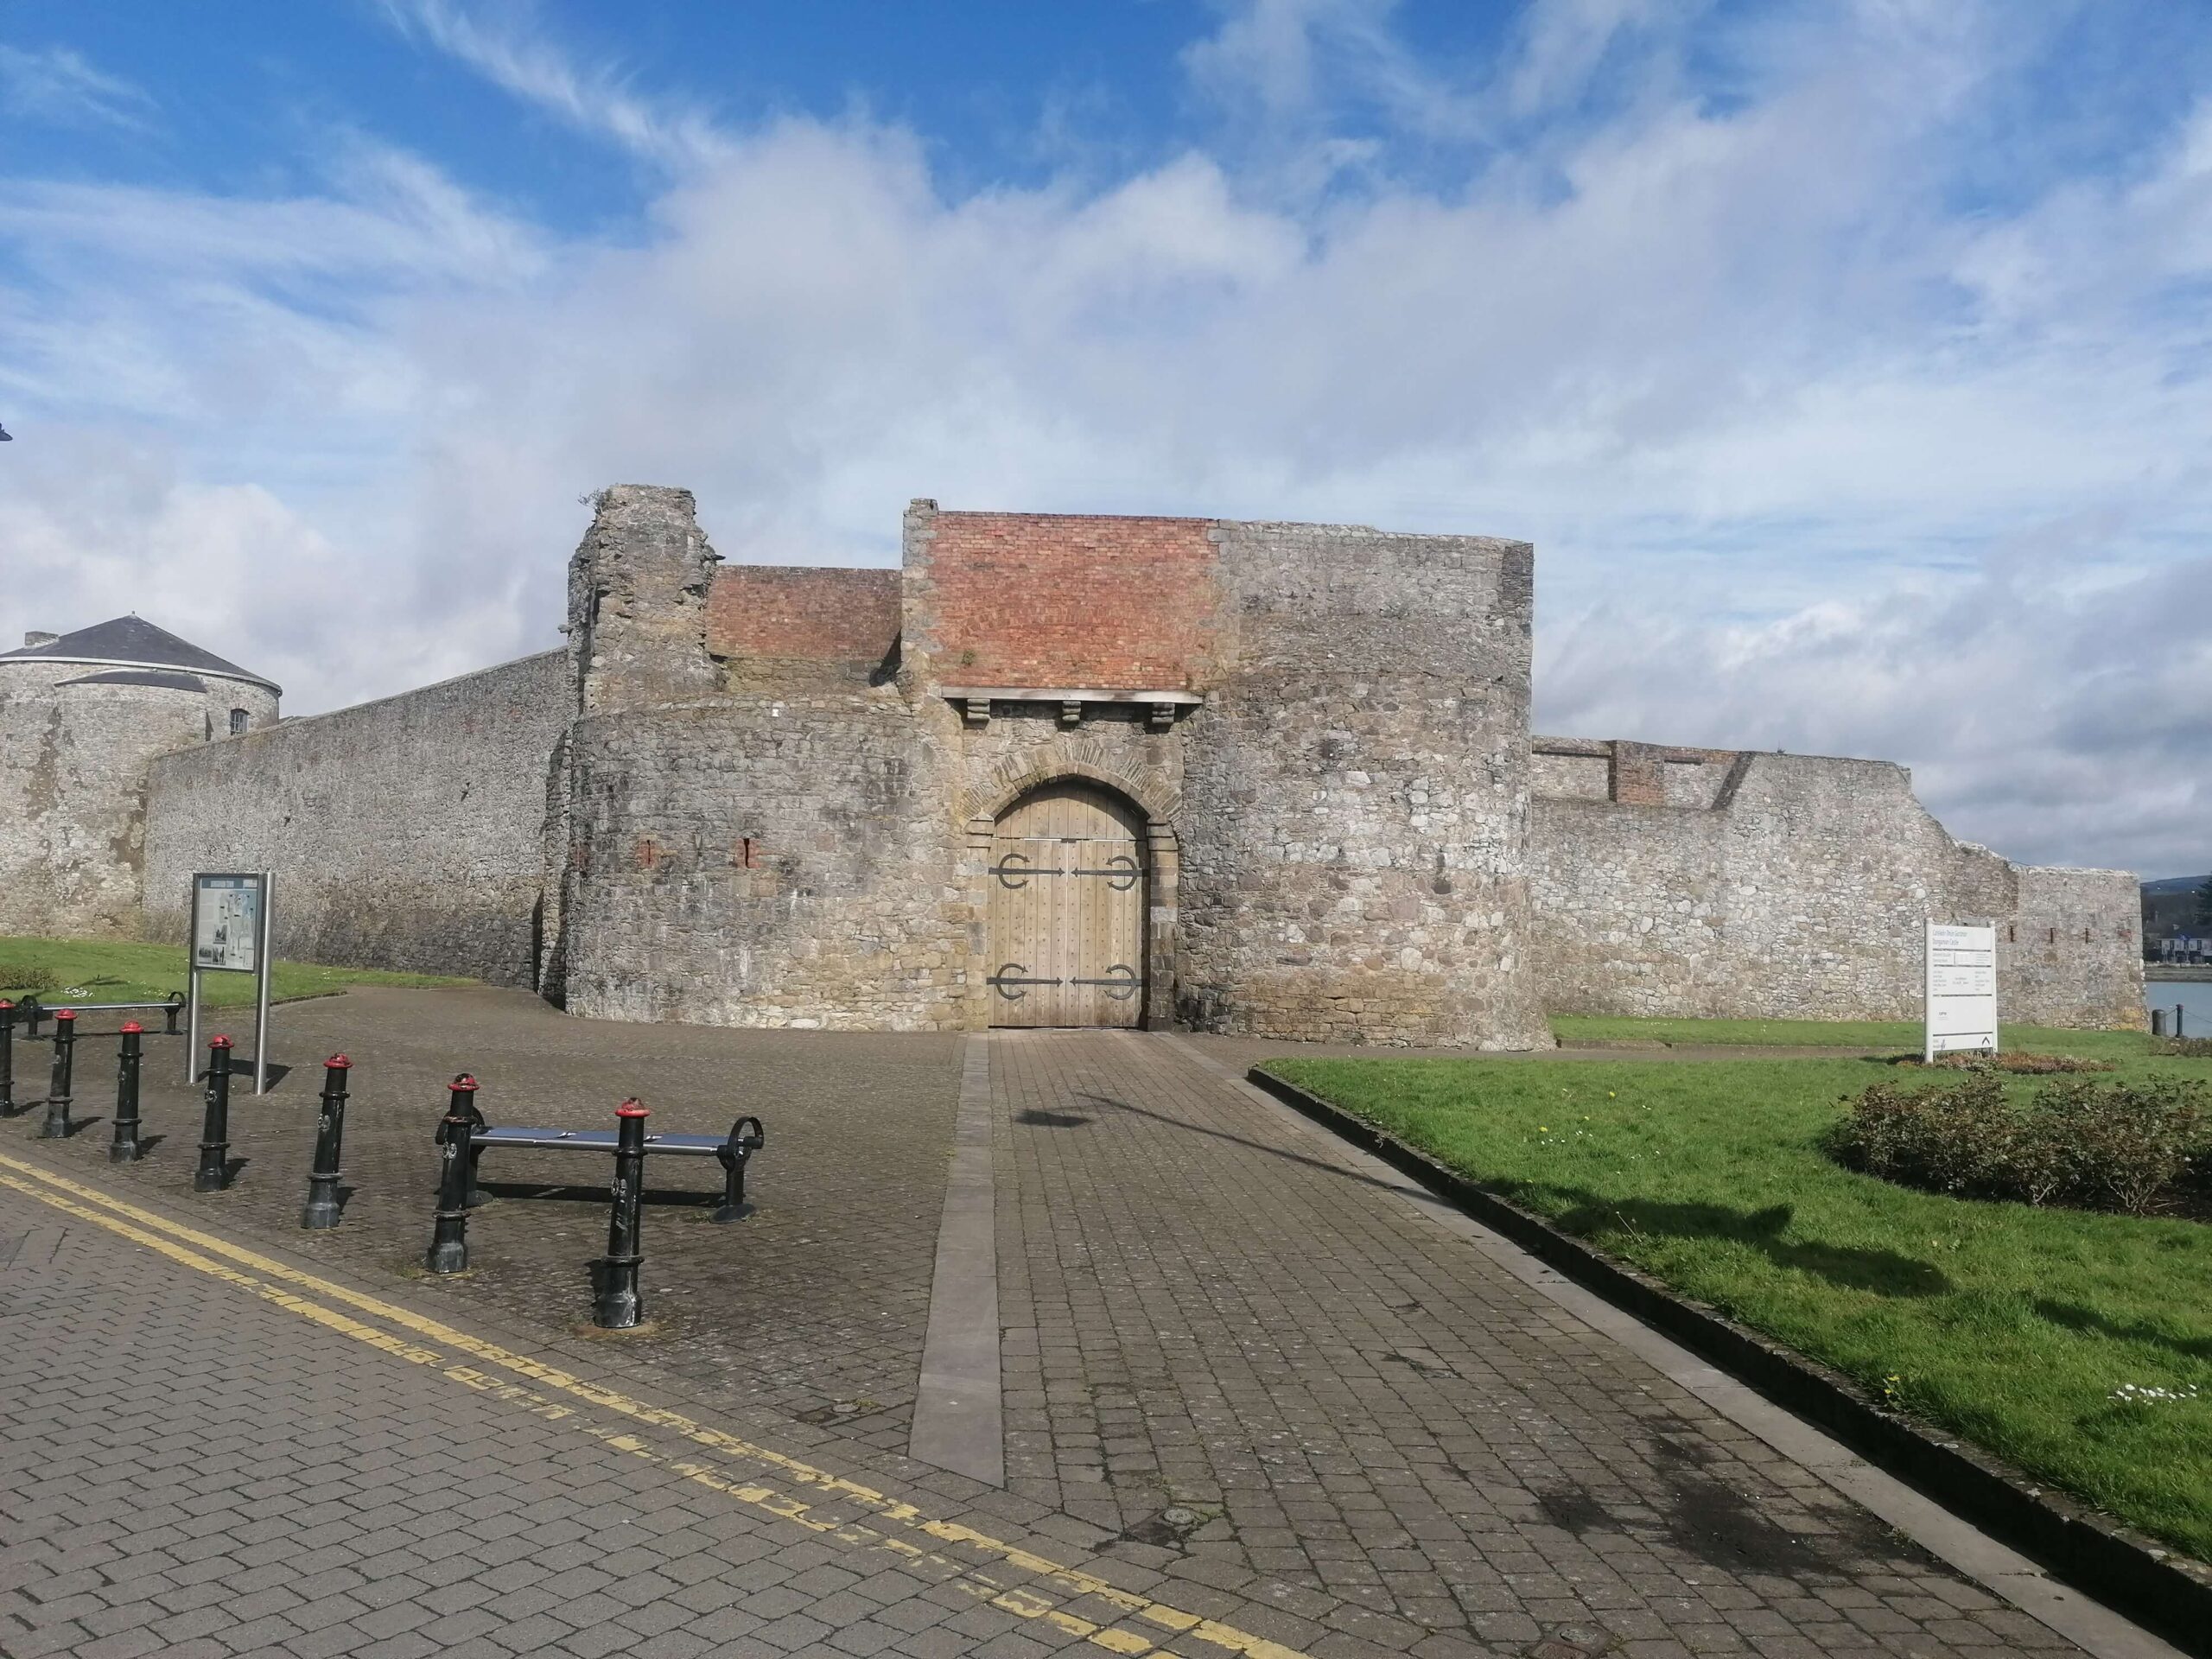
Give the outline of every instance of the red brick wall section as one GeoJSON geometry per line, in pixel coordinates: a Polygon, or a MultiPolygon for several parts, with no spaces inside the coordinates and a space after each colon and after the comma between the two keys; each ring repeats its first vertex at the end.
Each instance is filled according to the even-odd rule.
{"type": "Polygon", "coordinates": [[[715,657],[875,663],[888,654],[900,627],[900,576],[895,569],[732,565],[717,570],[709,591],[706,624],[708,649],[715,657]]]}
{"type": "Polygon", "coordinates": [[[929,551],[938,682],[951,685],[1114,690],[1189,690],[1210,677],[1217,601],[1215,545],[1204,519],[940,512],[929,551]]]}

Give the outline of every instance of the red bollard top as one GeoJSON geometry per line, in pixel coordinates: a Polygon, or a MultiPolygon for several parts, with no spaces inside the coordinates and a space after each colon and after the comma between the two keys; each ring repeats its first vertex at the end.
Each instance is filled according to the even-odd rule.
{"type": "Polygon", "coordinates": [[[13,1008],[15,1005],[11,1001],[0,997],[0,1011],[10,1010],[13,1008]]]}
{"type": "Polygon", "coordinates": [[[353,1064],[347,1057],[341,1053],[331,1057],[326,1063],[326,1069],[349,1069],[353,1064]]]}
{"type": "Polygon", "coordinates": [[[120,1034],[141,1034],[143,1028],[137,1021],[130,1020],[124,1023],[120,1028],[120,1034]]]}
{"type": "Polygon", "coordinates": [[[637,1098],[632,1097],[617,1107],[616,1113],[619,1117],[634,1117],[642,1118],[649,1116],[649,1111],[637,1098]]]}
{"type": "Polygon", "coordinates": [[[233,1046],[232,1039],[226,1035],[218,1034],[212,1039],[210,1045],[211,1048],[231,1049],[233,1046]]]}
{"type": "Polygon", "coordinates": [[[464,1073],[455,1077],[449,1086],[454,1092],[475,1092],[480,1086],[472,1075],[464,1073]]]}
{"type": "Polygon", "coordinates": [[[74,1020],[78,1016],[75,1010],[68,1008],[62,1008],[54,1011],[53,1017],[57,1020],[74,1020]]]}

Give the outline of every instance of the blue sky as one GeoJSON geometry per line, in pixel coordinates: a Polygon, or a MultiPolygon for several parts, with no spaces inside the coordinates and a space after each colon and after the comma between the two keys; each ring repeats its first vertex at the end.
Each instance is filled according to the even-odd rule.
{"type": "Polygon", "coordinates": [[[1538,723],[1548,731],[1892,757],[1956,832],[2017,856],[2171,873],[2212,866],[2206,707],[2212,692],[2212,8],[2118,0],[1845,0],[1758,5],[1630,0],[1099,0],[1095,3],[566,3],[472,0],[0,4],[0,627],[76,626],[130,607],[282,679],[306,713],[549,645],[584,492],[617,479],[690,485],[728,557],[887,563],[909,496],[959,505],[1340,519],[1527,537],[1539,545],[1538,723]]]}

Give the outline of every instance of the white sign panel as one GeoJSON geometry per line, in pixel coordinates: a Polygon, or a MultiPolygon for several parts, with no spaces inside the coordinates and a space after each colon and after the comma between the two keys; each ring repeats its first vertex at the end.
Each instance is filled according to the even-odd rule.
{"type": "Polygon", "coordinates": [[[262,878],[257,874],[195,874],[191,964],[194,969],[253,972],[258,970],[264,896],[262,878]]]}
{"type": "Polygon", "coordinates": [[[1926,927],[1925,1058],[1929,1060],[1944,1052],[1964,1051],[1995,1051],[1999,1046],[1994,926],[1962,926],[1930,923],[1926,927]]]}

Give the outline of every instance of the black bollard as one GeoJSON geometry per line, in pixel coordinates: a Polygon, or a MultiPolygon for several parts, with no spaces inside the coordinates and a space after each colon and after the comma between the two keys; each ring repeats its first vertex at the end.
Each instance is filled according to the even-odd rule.
{"type": "Polygon", "coordinates": [[[70,1116],[76,1014],[73,1009],[56,1010],[51,1079],[46,1103],[47,1111],[39,1137],[42,1139],[67,1139],[71,1132],[70,1116]]]}
{"type": "Polygon", "coordinates": [[[2174,1007],[2171,1025],[2171,1034],[2177,1040],[2184,1037],[2184,1027],[2183,1020],[2185,1005],[2178,1003],[2174,1007]]]}
{"type": "Polygon", "coordinates": [[[166,1034],[178,1034],[177,1020],[188,1004],[185,993],[179,991],[172,993],[164,1007],[165,1027],[166,1034]]]}
{"type": "Polygon", "coordinates": [[[603,1329],[629,1329],[639,1325],[644,1311],[639,1283],[642,1185],[645,1159],[645,1122],[649,1112],[633,1097],[617,1108],[618,1135],[607,1257],[595,1266],[594,1325],[603,1329]]]}
{"type": "MultiPolygon", "coordinates": [[[[458,1116],[469,1122],[472,1135],[487,1127],[475,1098],[480,1086],[470,1073],[458,1075],[450,1085],[447,1119],[458,1116]]],[[[474,1209],[489,1201],[478,1186],[478,1168],[484,1147],[471,1138],[466,1170],[463,1207],[474,1209]]],[[[434,1138],[436,1144],[442,1146],[448,1139],[443,1119],[434,1138]]]]}
{"type": "Polygon", "coordinates": [[[308,1196],[300,1224],[304,1230],[317,1230],[335,1228],[342,1217],[338,1197],[344,1119],[350,1060],[341,1053],[326,1060],[326,1078],[321,1098],[321,1111],[308,1196]]]}
{"type": "Polygon", "coordinates": [[[118,1067],[117,1100],[109,1156],[112,1163],[135,1162],[141,1155],[139,1096],[142,1026],[137,1021],[126,1021],[121,1028],[118,1067]]]}
{"type": "Polygon", "coordinates": [[[2150,1012],[2150,1025],[2151,1035],[2154,1038],[2163,1038],[2165,1034],[2165,1010],[2162,1008],[2152,1008],[2150,1012]]]}
{"type": "Polygon", "coordinates": [[[743,1219],[755,1211],[745,1199],[745,1173],[751,1156],[765,1144],[765,1132],[759,1118],[748,1116],[737,1120],[728,1140],[715,1153],[726,1174],[725,1198],[710,1218],[717,1224],[726,1224],[743,1219]]]}
{"type": "Polygon", "coordinates": [[[16,1008],[11,1001],[0,998],[0,1116],[13,1116],[16,1109],[13,1090],[13,1044],[16,1008]]]}
{"type": "Polygon", "coordinates": [[[195,1192],[222,1191],[228,1184],[227,1120],[230,1092],[232,1039],[220,1033],[211,1039],[205,1094],[205,1111],[199,1161],[192,1184],[195,1192]]]}
{"type": "Polygon", "coordinates": [[[45,1015],[44,1008],[35,995],[25,999],[19,1009],[19,1016],[24,1023],[26,1036],[35,1039],[40,1036],[40,1026],[45,1015]]]}
{"type": "Polygon", "coordinates": [[[454,1100],[437,1135],[442,1149],[438,1204],[432,1242],[426,1256],[426,1266],[433,1274],[449,1274],[466,1271],[468,1264],[467,1237],[468,1178],[474,1124],[461,1103],[467,1098],[460,1084],[467,1083],[472,1094],[475,1084],[464,1076],[454,1084],[454,1100]]]}
{"type": "Polygon", "coordinates": [[[469,1143],[466,1173],[465,1206],[473,1210],[489,1201],[479,1187],[479,1168],[484,1147],[473,1138],[487,1125],[476,1099],[480,1085],[471,1074],[464,1073],[454,1080],[449,1098],[449,1109],[461,1111],[469,1121],[472,1137],[469,1143]]]}

